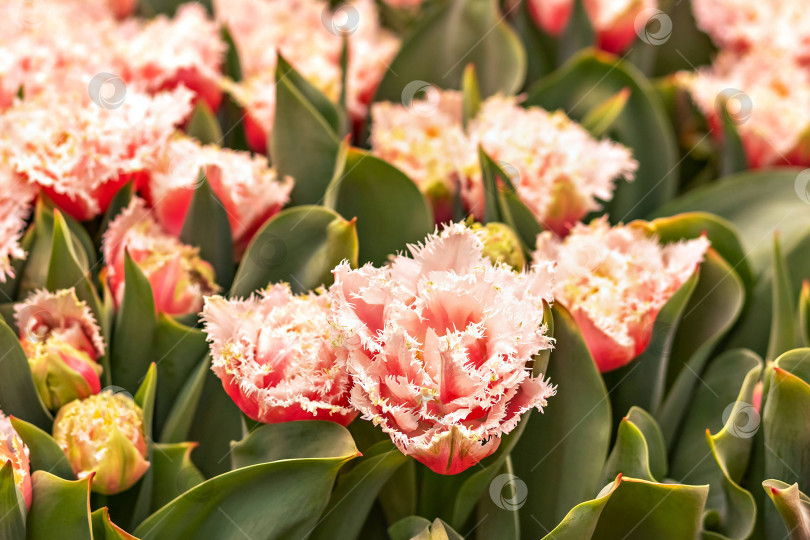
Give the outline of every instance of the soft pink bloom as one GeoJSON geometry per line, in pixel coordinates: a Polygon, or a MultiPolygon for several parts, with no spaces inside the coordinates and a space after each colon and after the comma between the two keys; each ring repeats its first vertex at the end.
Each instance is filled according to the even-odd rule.
{"type": "Polygon", "coordinates": [[[718,46],[740,52],[754,51],[760,47],[780,49],[785,53],[810,61],[810,11],[805,0],[693,0],[692,7],[698,26],[710,36],[718,46]]]}
{"type": "Polygon", "coordinates": [[[125,253],[127,252],[148,279],[152,288],[156,310],[165,314],[178,316],[199,312],[203,303],[203,296],[217,292],[218,288],[214,281],[214,271],[210,264],[200,258],[198,248],[184,244],[163,229],[141,199],[134,197],[129,206],[112,221],[103,238],[102,250],[106,264],[105,274],[118,306],[123,298],[125,279],[125,253]]]}
{"type": "Polygon", "coordinates": [[[191,93],[184,88],[151,96],[134,91],[127,91],[125,98],[118,108],[102,107],[91,101],[85,87],[82,93],[44,94],[22,101],[0,115],[0,158],[17,174],[40,187],[66,212],[76,219],[87,220],[104,212],[118,189],[131,179],[141,183],[145,172],[154,166],[168,140],[178,125],[190,112],[191,93]]]}
{"type": "Polygon", "coordinates": [[[477,116],[469,124],[465,133],[462,127],[461,95],[454,91],[442,91],[431,87],[425,91],[425,99],[407,105],[377,103],[372,108],[372,125],[370,138],[373,152],[401,169],[412,178],[433,203],[439,221],[446,220],[456,193],[459,189],[467,210],[478,219],[484,218],[485,194],[477,149],[479,145],[512,176],[519,197],[545,227],[562,234],[588,213],[601,208],[600,201],[611,200],[616,179],[632,180],[638,165],[628,148],[607,139],[598,140],[560,111],[551,113],[537,107],[522,108],[517,98],[496,95],[485,100],[477,116]]]}
{"type": "Polygon", "coordinates": [[[368,265],[353,271],[345,261],[334,270],[335,283],[330,290],[334,296],[332,318],[341,343],[348,353],[347,368],[354,381],[351,393],[351,403],[361,411],[364,418],[382,427],[401,451],[441,474],[457,474],[496,451],[502,435],[514,429],[523,413],[533,408],[541,410],[556,390],[547,379],[532,376],[528,364],[537,353],[552,346],[543,318],[543,306],[551,301],[551,264],[541,263],[526,273],[517,273],[502,264],[494,265],[482,255],[483,245],[478,233],[458,223],[428,237],[423,246],[409,246],[413,259],[398,255],[388,267],[376,268],[368,265]]]}
{"type": "Polygon", "coordinates": [[[539,235],[534,260],[536,264],[548,261],[558,262],[553,299],[571,312],[600,371],[606,372],[623,366],[643,352],[650,340],[655,319],[664,304],[697,269],[710,243],[705,237],[661,246],[655,237],[648,236],[643,226],[636,224],[610,226],[604,217],[587,224],[577,224],[563,241],[548,230],[539,235]]]}
{"type": "Polygon", "coordinates": [[[30,463],[29,459],[30,451],[14,429],[8,417],[0,410],[0,467],[7,462],[11,462],[13,470],[13,475],[15,484],[22,494],[27,509],[30,508],[32,497],[32,486],[30,474],[30,463]]]}
{"type": "Polygon", "coordinates": [[[345,359],[332,344],[331,327],[328,320],[331,298],[323,292],[294,296],[286,284],[278,284],[247,299],[227,300],[218,296],[206,298],[203,316],[213,359],[212,369],[222,381],[224,389],[245,414],[256,421],[274,423],[298,420],[327,420],[346,425],[356,417],[357,411],[350,407],[348,396],[350,381],[345,369],[345,359]]]}
{"type": "MultiPolygon", "coordinates": [[[[643,10],[656,8],[658,0],[584,0],[584,6],[596,35],[598,47],[612,53],[619,54],[629,47],[636,38],[635,20],[643,10]]],[[[538,26],[551,35],[557,37],[564,31],[568,24],[573,10],[574,0],[530,0],[528,5],[530,13],[538,26]]]]}
{"type": "Polygon", "coordinates": [[[810,69],[800,66],[793,57],[772,49],[761,49],[742,55],[729,51],[721,52],[710,67],[701,68],[696,72],[684,72],[678,75],[679,82],[688,89],[694,101],[706,117],[716,138],[723,137],[720,117],[723,95],[727,100],[727,109],[741,137],[750,167],[757,168],[779,165],[810,166],[810,108],[796,105],[810,103],[810,69]]]}
{"type": "Polygon", "coordinates": [[[199,175],[202,171],[227,212],[234,241],[238,250],[244,249],[254,234],[265,221],[274,215],[287,203],[292,186],[292,179],[286,178],[281,182],[265,157],[223,148],[213,145],[202,145],[192,138],[178,137],[170,141],[160,163],[151,172],[148,192],[157,220],[172,235],[179,236],[195,189],[199,184],[199,175]]]}
{"type": "Polygon", "coordinates": [[[221,102],[220,77],[226,46],[220,37],[217,24],[209,19],[204,7],[196,2],[180,5],[173,18],[162,15],[148,21],[132,19],[120,27],[117,53],[122,67],[120,75],[127,81],[150,92],[173,89],[179,85],[184,85],[205,101],[215,111],[221,102]]]}
{"type": "Polygon", "coordinates": [[[132,15],[137,4],[137,0],[107,0],[107,3],[110,10],[117,18],[122,19],[132,15]]]}
{"type": "Polygon", "coordinates": [[[75,290],[71,288],[53,292],[43,290],[33,293],[23,302],[15,305],[15,320],[20,336],[20,341],[31,368],[34,383],[43,402],[49,409],[56,410],[70,401],[87,397],[100,391],[100,377],[103,368],[97,361],[105,352],[104,344],[99,327],[87,304],[77,298],[75,290]]]}
{"type": "Polygon", "coordinates": [[[6,167],[0,165],[0,282],[5,282],[8,277],[15,277],[11,261],[23,259],[27,256],[20,243],[36,192],[34,188],[6,167]]]}
{"type": "Polygon", "coordinates": [[[357,122],[363,120],[378,85],[399,47],[399,39],[379,24],[377,9],[372,0],[356,0],[344,5],[333,20],[326,3],[316,0],[217,0],[215,4],[217,18],[227,25],[236,43],[243,69],[244,81],[225,83],[228,90],[247,113],[246,129],[251,148],[258,152],[266,152],[266,141],[272,132],[275,103],[275,69],[277,53],[281,53],[306,79],[333,101],[338,101],[341,85],[340,57],[342,48],[341,28],[345,28],[348,42],[347,106],[351,117],[357,122]]]}
{"type": "Polygon", "coordinates": [[[143,411],[127,393],[114,393],[109,389],[84,399],[72,401],[60,409],[54,421],[53,437],[65,453],[74,472],[80,480],[92,475],[92,492],[108,495],[117,494],[130,488],[142,477],[151,464],[146,460],[147,448],[143,422],[143,411]]]}

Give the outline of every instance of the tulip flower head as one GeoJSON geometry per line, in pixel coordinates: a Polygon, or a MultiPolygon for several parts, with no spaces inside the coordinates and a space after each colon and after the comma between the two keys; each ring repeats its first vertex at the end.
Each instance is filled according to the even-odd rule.
{"type": "Polygon", "coordinates": [[[710,243],[705,237],[661,246],[655,237],[648,237],[643,227],[632,224],[611,227],[604,217],[587,224],[577,224],[564,240],[547,231],[538,236],[534,262],[557,261],[557,270],[554,291],[555,300],[569,310],[579,328],[599,370],[605,372],[621,367],[642,353],[649,343],[656,316],[666,302],[697,269],[710,243]]]}
{"type": "Polygon", "coordinates": [[[28,359],[34,382],[40,397],[47,408],[54,410],[73,400],[87,397],[100,391],[100,378],[102,367],[97,360],[106,353],[100,330],[92,313],[86,303],[78,299],[74,288],[51,292],[43,290],[32,293],[25,301],[15,306],[15,320],[20,333],[20,341],[28,359]]]}
{"type": "Polygon", "coordinates": [[[74,472],[80,480],[92,474],[92,491],[108,495],[116,494],[128,489],[138,481],[150,466],[146,459],[147,447],[143,421],[143,412],[130,396],[110,390],[106,390],[85,399],[72,401],[60,409],[54,421],[53,437],[65,453],[74,472]]]}
{"type": "Polygon", "coordinates": [[[12,464],[13,476],[15,484],[20,491],[26,506],[26,508],[30,508],[32,497],[32,487],[30,473],[29,450],[14,429],[8,417],[0,410],[0,466],[5,465],[8,461],[12,464]]]}
{"type": "Polygon", "coordinates": [[[195,188],[199,186],[199,175],[202,171],[227,212],[235,245],[243,250],[254,234],[266,220],[273,216],[287,203],[292,186],[292,179],[278,180],[274,169],[270,168],[265,157],[223,148],[213,145],[203,145],[192,139],[178,136],[170,141],[159,166],[150,173],[149,191],[155,216],[166,231],[179,237],[195,188]]]}
{"type": "Polygon", "coordinates": [[[334,269],[332,320],[339,333],[339,343],[348,352],[347,368],[354,381],[350,399],[363,415],[388,433],[399,449],[441,474],[457,474],[496,451],[502,435],[514,429],[523,413],[534,408],[541,410],[556,390],[546,378],[533,376],[528,365],[534,355],[553,346],[543,319],[544,305],[551,302],[551,264],[541,263],[525,273],[516,273],[503,264],[494,264],[482,254],[483,244],[479,233],[457,223],[426,239],[425,245],[409,246],[413,258],[398,255],[389,266],[380,269],[367,265],[353,271],[346,261],[334,269]]]}
{"type": "Polygon", "coordinates": [[[14,270],[11,261],[25,259],[26,253],[20,243],[36,191],[20,177],[0,164],[0,283],[4,282],[10,277],[14,278],[14,270]]]}
{"type": "Polygon", "coordinates": [[[328,321],[331,299],[325,292],[294,295],[286,284],[278,284],[245,300],[229,300],[216,296],[206,298],[203,316],[213,359],[212,369],[221,380],[227,393],[247,416],[259,422],[274,423],[296,420],[327,420],[346,425],[358,414],[348,402],[349,378],[344,369],[343,359],[332,343],[331,328],[328,321]]]}
{"type": "Polygon", "coordinates": [[[214,281],[214,271],[211,265],[200,258],[198,248],[184,244],[162,229],[142,199],[134,198],[129,205],[112,221],[104,236],[102,250],[106,263],[106,275],[117,304],[123,299],[125,279],[125,252],[129,254],[150,282],[157,311],[168,315],[179,316],[198,312],[202,308],[203,296],[217,292],[218,288],[214,281]]]}

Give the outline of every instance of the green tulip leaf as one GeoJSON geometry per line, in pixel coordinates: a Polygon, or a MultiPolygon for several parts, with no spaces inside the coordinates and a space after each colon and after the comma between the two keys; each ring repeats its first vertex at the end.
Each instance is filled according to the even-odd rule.
{"type": "Polygon", "coordinates": [[[11,461],[6,461],[0,468],[0,538],[9,539],[20,539],[25,538],[25,519],[26,509],[22,494],[15,484],[13,473],[13,466],[11,461]]]}
{"type": "Polygon", "coordinates": [[[44,471],[36,471],[32,474],[33,494],[32,504],[26,520],[26,540],[53,540],[56,530],[61,538],[69,538],[73,540],[93,540],[89,498],[91,477],[73,481],[63,479],[44,471]]]}
{"type": "Polygon", "coordinates": [[[799,321],[799,328],[800,340],[802,347],[810,347],[810,281],[807,280],[803,281],[799,301],[799,313],[798,317],[799,321]]]}
{"type": "Polygon", "coordinates": [[[433,218],[427,202],[417,187],[405,174],[386,162],[364,151],[343,145],[334,176],[327,190],[325,205],[346,217],[357,219],[357,236],[359,240],[359,253],[358,258],[360,263],[370,262],[379,265],[387,261],[390,255],[406,248],[407,244],[421,242],[434,228],[433,218]]]}
{"type": "MultiPolygon", "coordinates": [[[[378,88],[375,101],[408,102],[429,84],[444,88],[460,88],[464,68],[469,64],[473,64],[478,75],[481,96],[485,98],[497,93],[512,95],[522,87],[526,72],[526,53],[518,37],[505,21],[505,16],[500,13],[496,0],[438,0],[411,29],[378,88]]],[[[516,3],[510,11],[518,8],[516,3]]]]}
{"type": "Polygon", "coordinates": [[[634,423],[625,417],[620,422],[615,444],[605,464],[602,476],[602,483],[609,482],[609,479],[619,474],[656,482],[650,470],[649,453],[648,447],[643,433],[634,423]]]}
{"type": "Polygon", "coordinates": [[[794,293],[789,273],[782,252],[778,235],[775,234],[773,244],[773,279],[772,302],[772,318],[766,359],[771,360],[796,347],[798,343],[795,315],[796,311],[793,303],[794,293]]]}
{"type": "Polygon", "coordinates": [[[186,492],[206,480],[191,460],[190,453],[195,447],[197,443],[187,442],[173,444],[155,444],[152,459],[153,481],[151,503],[151,511],[154,512],[186,492]]]}
{"type": "MultiPolygon", "coordinates": [[[[210,357],[206,354],[179,390],[174,401],[163,422],[157,423],[161,426],[159,440],[163,443],[179,443],[187,439],[194,418],[194,414],[201,399],[206,378],[210,365],[210,357]]],[[[167,400],[170,395],[159,392],[157,397],[156,414],[159,418],[161,399],[167,400]]],[[[161,374],[161,388],[163,388],[163,375],[161,374]]]]}
{"type": "Polygon", "coordinates": [[[571,12],[568,21],[559,38],[559,46],[557,58],[559,64],[562,64],[577,53],[582,50],[593,46],[595,42],[595,33],[588,14],[585,9],[583,0],[573,0],[571,7],[571,12]]]}
{"type": "Polygon", "coordinates": [[[605,135],[616,121],[624,109],[631,94],[629,87],[623,89],[596,106],[589,111],[582,120],[582,126],[590,132],[593,137],[599,138],[605,135]]]}
{"type": "Polygon", "coordinates": [[[490,489],[479,498],[476,507],[476,522],[477,526],[474,530],[476,540],[484,540],[495,538],[506,540],[520,540],[520,523],[518,511],[528,494],[524,483],[514,475],[510,457],[508,455],[498,472],[498,474],[490,485],[490,489]]]}
{"type": "Polygon", "coordinates": [[[5,350],[3,358],[0,362],[0,408],[5,414],[23,419],[44,430],[49,430],[53,420],[51,415],[40,398],[33,381],[29,364],[18,337],[10,327],[0,318],[0,350],[5,350]]]}
{"type": "Polygon", "coordinates": [[[416,513],[418,493],[416,468],[417,462],[413,460],[408,460],[396,470],[388,481],[380,490],[378,500],[387,523],[394,523],[416,513]]]}
{"type": "Polygon", "coordinates": [[[475,71],[475,64],[468,64],[464,71],[461,90],[463,97],[463,124],[465,129],[470,121],[475,118],[479,111],[481,106],[481,96],[475,71]]]}
{"type": "Polygon", "coordinates": [[[264,225],[250,243],[237,272],[231,291],[231,296],[244,297],[256,290],[265,289],[270,283],[289,282],[294,292],[306,292],[322,285],[329,286],[332,282],[332,269],[344,259],[356,267],[358,256],[358,237],[354,222],[347,221],[334,211],[319,206],[302,206],[282,211],[264,225]]]}
{"type": "Polygon", "coordinates": [[[417,516],[409,516],[389,527],[388,533],[391,540],[463,540],[463,537],[450,527],[448,524],[437,518],[432,522],[424,518],[417,516]]]}
{"type": "Polygon", "coordinates": [[[608,501],[623,480],[620,474],[616,479],[604,487],[595,499],[583,502],[575,506],[565,517],[548,535],[544,536],[544,540],[576,540],[592,538],[600,517],[608,501]]]}
{"type": "Polygon", "coordinates": [[[110,223],[118,216],[121,211],[128,207],[135,193],[135,189],[132,182],[128,182],[117,191],[106,211],[103,218],[96,237],[101,244],[104,234],[108,228],[110,223]]]}
{"type": "Polygon", "coordinates": [[[642,433],[647,447],[648,455],[649,470],[654,478],[665,478],[668,472],[667,451],[664,439],[659,427],[653,416],[643,409],[634,405],[630,409],[625,418],[635,426],[642,433]]]}
{"type": "Polygon", "coordinates": [[[810,537],[810,497],[799,491],[798,484],[788,485],[777,480],[765,480],[762,485],[775,507],[783,521],[785,528],[778,536],[792,540],[804,540],[810,537]],[[786,531],[788,536],[782,536],[786,531]]]}
{"type": "Polygon", "coordinates": [[[74,480],[75,476],[63,450],[51,435],[34,425],[12,416],[10,420],[15,430],[30,451],[30,459],[31,471],[43,470],[66,480],[74,480]]]}
{"type": "Polygon", "coordinates": [[[212,110],[204,100],[198,100],[196,104],[186,127],[186,133],[190,136],[198,140],[202,145],[213,144],[221,144],[222,140],[222,132],[217,119],[212,110]]]}
{"type": "Polygon", "coordinates": [[[137,539],[119,527],[111,521],[107,507],[103,507],[92,512],[91,516],[93,540],[137,540],[137,539]]]}
{"type": "Polygon", "coordinates": [[[526,483],[529,495],[520,512],[520,529],[525,538],[540,537],[562,520],[572,507],[590,498],[599,490],[602,471],[609,448],[611,433],[611,410],[607,390],[573,318],[559,304],[552,307],[556,342],[550,357],[547,373],[553,384],[566,389],[549,399],[543,414],[532,414],[520,439],[511,453],[512,461],[516,476],[526,483]],[[551,485],[556,486],[552,491],[547,487],[551,485]]]}
{"type": "Polygon", "coordinates": [[[723,91],[718,96],[718,105],[717,109],[721,110],[722,138],[722,145],[720,159],[720,168],[722,177],[745,171],[749,168],[747,159],[745,149],[734,119],[731,115],[727,107],[728,99],[723,91]]]}

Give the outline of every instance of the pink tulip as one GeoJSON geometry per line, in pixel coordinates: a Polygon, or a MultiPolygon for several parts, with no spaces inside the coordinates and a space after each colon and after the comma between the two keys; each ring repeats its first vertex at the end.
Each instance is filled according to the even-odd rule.
{"type": "Polygon", "coordinates": [[[11,261],[23,259],[27,256],[20,243],[26,227],[26,222],[36,193],[35,189],[6,167],[0,165],[0,283],[5,282],[7,278],[14,277],[14,270],[11,261]]]}
{"type": "Polygon", "coordinates": [[[125,275],[125,253],[127,252],[148,279],[152,287],[156,310],[167,315],[179,316],[199,312],[202,306],[204,295],[215,293],[218,289],[214,281],[214,271],[211,265],[199,257],[199,249],[182,243],[176,238],[164,231],[141,199],[135,197],[110,225],[104,236],[102,247],[106,263],[105,274],[118,306],[124,295],[125,275]]]}
{"type": "Polygon", "coordinates": [[[482,256],[483,244],[478,233],[456,223],[427,238],[424,246],[409,246],[413,259],[398,255],[388,267],[376,268],[368,265],[353,271],[345,261],[334,270],[335,283],[330,290],[334,296],[332,318],[342,347],[348,352],[347,368],[354,381],[351,393],[352,404],[362,412],[364,418],[381,427],[403,453],[412,456],[439,474],[457,474],[496,451],[501,436],[514,429],[523,413],[533,408],[542,409],[557,389],[541,376],[533,377],[527,365],[537,353],[553,346],[543,319],[543,306],[551,301],[551,265],[541,263],[526,273],[517,273],[482,256]]]}
{"type": "Polygon", "coordinates": [[[539,235],[534,260],[536,264],[547,261],[557,261],[557,275],[554,288],[554,299],[571,312],[600,371],[606,372],[626,365],[644,351],[650,340],[655,319],[664,304],[697,269],[710,243],[705,237],[661,246],[655,237],[649,237],[641,224],[610,226],[604,217],[587,224],[577,224],[563,240],[546,231],[539,235]]]}
{"type": "Polygon", "coordinates": [[[347,426],[357,414],[348,402],[349,378],[345,371],[345,359],[332,344],[331,327],[327,318],[332,297],[322,292],[295,296],[286,284],[278,284],[245,300],[227,300],[218,296],[206,298],[203,316],[213,359],[212,369],[222,381],[224,389],[246,415],[259,422],[274,423],[298,420],[328,420],[347,426]]]}
{"type": "Polygon", "coordinates": [[[14,429],[8,417],[0,410],[0,466],[11,461],[13,472],[13,476],[15,484],[22,494],[27,509],[30,508],[32,500],[32,486],[30,474],[30,464],[29,459],[30,451],[14,429]]]}
{"type": "Polygon", "coordinates": [[[72,401],[60,409],[54,421],[53,437],[65,453],[74,472],[80,480],[92,475],[92,492],[108,495],[117,494],[130,488],[142,477],[150,465],[146,459],[147,449],[142,410],[129,395],[106,390],[85,399],[72,401]]]}
{"type": "Polygon", "coordinates": [[[28,359],[35,386],[44,404],[51,410],[56,410],[70,401],[87,397],[100,391],[100,376],[103,367],[96,361],[106,352],[100,330],[87,304],[77,298],[75,291],[72,287],[54,293],[43,290],[33,293],[23,302],[15,306],[15,320],[20,333],[20,341],[28,359]]]}
{"type": "Polygon", "coordinates": [[[203,146],[191,138],[178,137],[170,141],[162,162],[152,171],[149,186],[149,198],[154,208],[154,215],[167,232],[176,236],[180,234],[195,188],[199,186],[199,175],[202,171],[227,212],[234,242],[238,252],[244,250],[255,232],[287,203],[292,186],[290,177],[279,182],[274,169],[269,166],[266,158],[211,145],[203,146]]]}

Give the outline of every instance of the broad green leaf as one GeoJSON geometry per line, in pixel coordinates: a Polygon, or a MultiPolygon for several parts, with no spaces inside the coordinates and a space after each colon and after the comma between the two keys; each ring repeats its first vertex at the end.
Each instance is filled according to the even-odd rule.
{"type": "Polygon", "coordinates": [[[0,319],[0,350],[4,351],[2,361],[0,361],[0,408],[5,414],[23,419],[44,430],[49,430],[53,419],[50,413],[45,407],[36,390],[32,377],[29,364],[18,337],[6,323],[0,319]]]}
{"type": "Polygon", "coordinates": [[[115,318],[110,357],[113,382],[131,392],[135,391],[140,383],[141,378],[153,360],[153,342],[157,320],[152,288],[149,281],[127,252],[125,256],[125,283],[123,296],[115,318]]]}
{"type": "Polygon", "coordinates": [[[764,480],[762,485],[775,507],[783,521],[786,530],[779,533],[780,538],[786,531],[788,535],[783,537],[792,540],[804,540],[810,537],[810,498],[800,491],[796,483],[789,485],[777,480],[764,480]]]}
{"type": "Polygon", "coordinates": [[[304,420],[262,425],[240,441],[232,443],[231,459],[234,470],[263,463],[301,458],[323,458],[336,455],[350,455],[357,450],[353,440],[346,428],[334,422],[318,420],[304,420]]]}
{"type": "Polygon", "coordinates": [[[773,244],[773,268],[772,317],[768,347],[766,359],[772,360],[796,346],[799,340],[796,334],[795,308],[793,303],[794,293],[789,274],[781,249],[778,235],[775,234],[773,244]]]}
{"type": "Polygon", "coordinates": [[[66,455],[51,435],[34,425],[15,417],[10,417],[11,423],[17,433],[29,449],[31,470],[43,470],[67,480],[74,480],[75,476],[66,455]]]}
{"type": "Polygon", "coordinates": [[[576,540],[592,538],[600,517],[609,499],[623,480],[620,474],[616,479],[602,489],[595,499],[583,502],[575,506],[565,517],[548,535],[544,536],[544,540],[576,540]]]}
{"type": "Polygon", "coordinates": [[[522,435],[511,454],[515,474],[527,484],[529,496],[520,512],[522,534],[527,538],[539,537],[559,523],[572,507],[589,498],[599,490],[602,470],[608,452],[611,433],[611,411],[607,390],[571,314],[556,304],[553,309],[556,344],[550,357],[547,375],[561,390],[549,400],[543,414],[532,414],[522,435]]]}
{"type": "Polygon", "coordinates": [[[727,107],[728,99],[723,91],[718,96],[718,109],[721,109],[722,138],[721,151],[721,161],[720,168],[722,177],[745,171],[749,168],[744,146],[740,137],[735,120],[731,115],[727,107]]]}
{"type": "Polygon", "coordinates": [[[241,62],[235,42],[228,27],[223,24],[220,28],[220,37],[223,43],[225,43],[227,48],[224,65],[223,73],[232,80],[237,82],[242,80],[242,69],[241,62]]]}
{"type": "Polygon", "coordinates": [[[675,2],[660,4],[660,9],[664,10],[671,21],[674,30],[667,38],[666,46],[656,46],[655,63],[652,73],[657,77],[663,77],[682,70],[692,70],[696,67],[710,63],[716,49],[709,37],[697,27],[694,16],[691,2],[675,2]]]}
{"type": "Polygon", "coordinates": [[[220,475],[194,487],[155,512],[135,530],[134,534],[143,540],[170,538],[192,538],[204,536],[217,539],[260,538],[268,540],[306,537],[312,530],[328,501],[336,474],[342,465],[359,454],[344,428],[346,443],[330,446],[328,441],[324,441],[322,450],[314,457],[276,461],[251,465],[220,475]]]}
{"type": "Polygon", "coordinates": [[[396,470],[388,481],[381,489],[378,498],[380,505],[387,523],[394,523],[416,513],[418,493],[416,468],[417,462],[414,460],[408,460],[396,470]]]}
{"type": "Polygon", "coordinates": [[[190,453],[195,447],[197,443],[189,442],[172,444],[155,444],[152,456],[153,481],[151,503],[151,511],[154,512],[175,498],[203,482],[205,479],[191,461],[190,453]]]}
{"type": "Polygon", "coordinates": [[[518,511],[528,494],[526,485],[520,479],[515,476],[511,463],[511,459],[507,456],[488,490],[479,499],[476,506],[476,526],[474,530],[475,538],[481,540],[496,538],[504,540],[520,540],[520,524],[518,511]]]}
{"type": "Polygon", "coordinates": [[[346,218],[357,218],[357,236],[359,240],[359,263],[371,262],[378,265],[387,261],[390,255],[406,248],[407,244],[421,242],[434,228],[433,218],[426,200],[415,184],[405,174],[386,162],[362,150],[348,147],[344,145],[332,180],[327,190],[325,204],[346,218]]]}
{"type": "Polygon", "coordinates": [[[463,105],[463,124],[465,129],[471,120],[475,118],[479,111],[481,106],[481,97],[475,70],[474,64],[469,64],[465,67],[462,83],[463,105]]]}
{"type": "Polygon", "coordinates": [[[358,256],[358,239],[354,221],[347,221],[334,211],[318,206],[303,206],[285,210],[276,215],[261,228],[250,243],[239,267],[231,289],[231,296],[244,298],[256,290],[265,289],[270,283],[289,282],[294,292],[303,292],[332,284],[332,269],[345,258],[356,267],[358,256]]]}
{"type": "Polygon", "coordinates": [[[379,491],[396,470],[410,459],[399,451],[390,441],[382,441],[371,448],[357,461],[352,469],[344,475],[339,476],[329,502],[315,529],[309,538],[313,540],[352,540],[360,538],[361,528],[370,511],[379,491]]]}
{"type": "Polygon", "coordinates": [[[98,243],[101,243],[104,234],[108,228],[110,223],[117,217],[119,213],[129,205],[134,194],[134,189],[133,182],[128,182],[117,191],[106,211],[103,218],[98,232],[96,236],[98,243]]]}
{"type": "Polygon", "coordinates": [[[594,45],[595,41],[595,36],[594,31],[584,5],[584,0],[573,0],[570,15],[567,24],[559,38],[560,46],[559,44],[557,63],[562,64],[578,52],[594,45]]]}
{"type": "Polygon", "coordinates": [[[33,501],[26,520],[26,540],[52,540],[57,530],[60,538],[69,538],[73,540],[93,540],[89,500],[91,477],[74,481],[64,480],[45,471],[36,471],[32,474],[33,494],[33,501]]]}
{"type": "Polygon", "coordinates": [[[642,433],[647,447],[648,455],[649,469],[653,477],[664,479],[668,473],[667,451],[664,439],[659,427],[653,417],[645,410],[636,406],[632,406],[625,418],[635,426],[642,433]]]}
{"type": "Polygon", "coordinates": [[[93,540],[137,540],[137,539],[119,527],[111,521],[107,507],[103,507],[91,513],[91,519],[93,535],[93,540]]]}
{"type": "Polygon", "coordinates": [[[421,517],[415,516],[410,516],[392,525],[388,530],[391,540],[463,540],[463,537],[450,527],[448,524],[437,518],[432,522],[421,517]]]}
{"type": "Polygon", "coordinates": [[[203,172],[201,170],[200,179],[195,189],[183,223],[180,239],[185,243],[199,248],[201,257],[213,266],[217,283],[226,287],[232,282],[234,270],[234,250],[228,212],[210,185],[203,172]]]}
{"type": "Polygon", "coordinates": [[[668,389],[662,406],[654,412],[669,447],[673,446],[675,434],[681,424],[692,394],[711,354],[718,342],[733,325],[742,309],[744,301],[744,286],[737,275],[724,259],[711,249],[706,254],[700,268],[699,280],[682,317],[674,342],[668,368],[668,389]]]}
{"type": "Polygon", "coordinates": [[[601,138],[606,133],[623,111],[631,94],[630,88],[624,88],[618,92],[590,110],[582,120],[582,126],[590,132],[593,137],[601,138]]]}
{"type": "Polygon", "coordinates": [[[0,468],[0,538],[9,539],[20,539],[25,538],[25,516],[26,512],[25,505],[22,494],[16,486],[13,474],[13,466],[11,461],[5,461],[0,468]]]}
{"type": "Polygon", "coordinates": [[[631,421],[626,417],[620,421],[615,444],[605,464],[602,476],[602,483],[610,482],[609,479],[621,474],[628,477],[632,477],[655,482],[650,469],[648,448],[643,432],[631,421]]]}
{"type": "MultiPolygon", "coordinates": [[[[438,0],[413,27],[390,66],[377,91],[375,101],[410,101],[416,91],[427,83],[443,88],[460,88],[463,71],[468,64],[474,64],[477,73],[482,97],[488,97],[498,92],[508,95],[514,94],[522,86],[526,71],[526,54],[518,37],[505,21],[505,16],[500,13],[496,0],[438,0]]],[[[510,10],[517,10],[517,2],[510,10]]]]}
{"type": "Polygon", "coordinates": [[[525,106],[541,106],[549,110],[561,109],[575,120],[582,120],[593,109],[626,88],[631,92],[624,108],[612,124],[607,134],[617,141],[629,147],[640,164],[634,182],[619,182],[611,202],[605,206],[614,221],[625,221],[646,216],[674,196],[678,179],[677,147],[672,129],[663,106],[651,85],[637,69],[629,63],[601,52],[583,51],[574,57],[561,68],[531,87],[525,106]]]}
{"type": "Polygon", "coordinates": [[[196,139],[202,144],[221,144],[222,140],[222,132],[216,117],[211,109],[204,100],[198,100],[191,115],[185,130],[188,135],[196,139]]]}
{"type": "MultiPolygon", "coordinates": [[[[137,392],[134,397],[135,402],[143,411],[143,426],[147,444],[147,454],[146,459],[151,463],[153,459],[153,423],[156,391],[158,380],[157,369],[155,363],[151,363],[137,392]]],[[[154,469],[150,467],[136,485],[126,492],[127,501],[132,501],[131,510],[131,528],[135,527],[149,515],[152,505],[151,499],[153,491],[154,475],[154,469]]]]}
{"type": "MultiPolygon", "coordinates": [[[[196,368],[189,376],[187,380],[179,391],[164,421],[158,424],[161,428],[159,440],[163,443],[179,443],[187,439],[194,418],[194,414],[200,401],[210,364],[210,357],[206,354],[196,368]]],[[[163,394],[159,391],[156,406],[156,416],[160,411],[160,401],[163,394]]],[[[161,374],[161,389],[164,376],[161,374]]]]}
{"type": "Polygon", "coordinates": [[[279,177],[291,176],[295,181],[290,197],[292,205],[320,204],[323,200],[326,189],[335,167],[340,140],[340,114],[332,103],[293,69],[283,58],[279,57],[276,72],[276,110],[270,144],[270,154],[279,177]]]}

